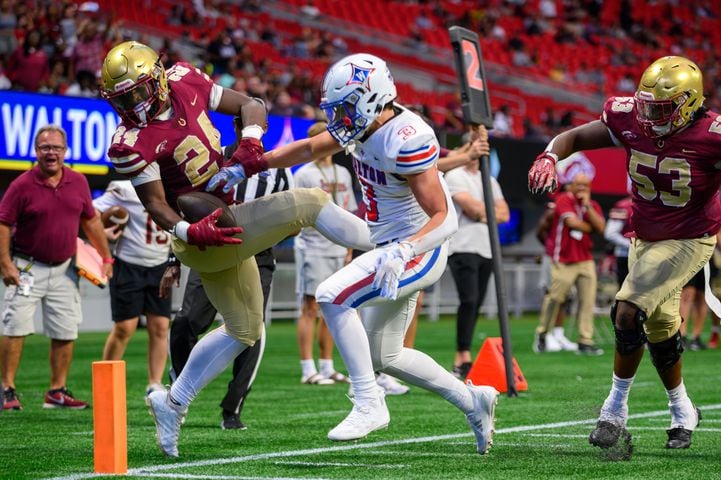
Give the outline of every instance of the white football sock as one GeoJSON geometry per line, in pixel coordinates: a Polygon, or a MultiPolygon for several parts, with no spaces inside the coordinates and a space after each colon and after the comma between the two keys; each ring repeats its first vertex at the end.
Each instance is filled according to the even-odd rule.
{"type": "Polygon", "coordinates": [[[370,233],[366,224],[362,219],[329,201],[321,210],[316,219],[314,227],[323,235],[334,243],[350,248],[367,251],[376,247],[370,240],[370,233]]]}
{"type": "Polygon", "coordinates": [[[331,359],[319,359],[319,372],[322,376],[326,377],[330,377],[335,371],[334,366],[334,361],[331,359]]]}
{"type": "Polygon", "coordinates": [[[625,379],[619,377],[614,373],[612,377],[612,388],[601,409],[600,419],[614,422],[623,421],[623,425],[626,425],[628,414],[628,398],[635,376],[625,379]]]}
{"type": "Polygon", "coordinates": [[[202,389],[225,369],[247,346],[230,336],[222,326],[206,335],[195,345],[182,372],[170,389],[170,396],[175,404],[187,407],[202,389]]]}
{"type": "Polygon", "coordinates": [[[473,410],[473,402],[471,394],[465,384],[440,365],[428,355],[418,350],[403,348],[402,352],[391,365],[386,366],[383,371],[406,382],[438,394],[467,414],[473,410]]]}
{"type": "Polygon", "coordinates": [[[305,359],[300,361],[301,368],[302,372],[302,378],[307,378],[317,373],[318,373],[316,367],[314,360],[312,359],[305,359]]]}
{"type": "Polygon", "coordinates": [[[378,397],[378,388],[376,384],[367,334],[355,309],[342,305],[337,305],[324,302],[320,302],[319,304],[328,327],[347,368],[351,382],[354,397],[360,400],[378,397]]]}
{"type": "Polygon", "coordinates": [[[676,388],[666,391],[669,401],[668,405],[671,412],[671,428],[682,427],[688,430],[694,430],[696,426],[697,420],[694,406],[687,394],[683,380],[676,388]]]}

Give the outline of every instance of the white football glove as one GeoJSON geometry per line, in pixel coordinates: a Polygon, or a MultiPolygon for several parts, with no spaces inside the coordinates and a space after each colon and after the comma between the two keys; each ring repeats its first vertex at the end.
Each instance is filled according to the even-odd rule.
{"type": "Polygon", "coordinates": [[[413,253],[411,244],[407,242],[400,242],[385,249],[376,261],[376,272],[372,287],[381,289],[380,295],[385,298],[394,300],[398,297],[399,281],[401,276],[405,270],[406,265],[413,257],[413,253]]]}
{"type": "Polygon", "coordinates": [[[246,179],[245,172],[243,166],[239,164],[233,165],[221,168],[210,180],[207,185],[206,191],[212,191],[222,184],[224,193],[228,193],[234,186],[246,179]]]}

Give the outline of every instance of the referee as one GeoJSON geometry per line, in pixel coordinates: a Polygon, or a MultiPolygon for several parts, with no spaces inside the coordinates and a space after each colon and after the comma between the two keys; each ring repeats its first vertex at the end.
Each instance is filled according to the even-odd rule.
{"type": "MultiPolygon", "coordinates": [[[[181,308],[177,313],[171,325],[169,345],[171,361],[171,368],[169,374],[172,383],[179,376],[187,361],[191,351],[200,336],[208,330],[216,317],[217,311],[210,302],[202,286],[200,278],[196,271],[190,270],[181,308]]],[[[235,360],[233,367],[233,376],[228,385],[228,390],[220,405],[222,409],[222,421],[220,425],[222,429],[246,429],[245,425],[240,419],[240,414],[257,372],[265,348],[266,335],[264,330],[260,339],[251,347],[244,350],[235,360]]],[[[267,176],[256,175],[238,185],[235,198],[238,203],[252,200],[268,194],[284,191],[293,187],[292,178],[285,169],[270,169],[267,176]]],[[[273,274],[275,270],[275,259],[270,248],[255,255],[263,291],[264,311],[267,305],[273,274]]],[[[180,262],[171,256],[165,276],[176,281],[180,273],[180,262]]],[[[238,139],[242,128],[241,117],[235,117],[234,126],[238,139]]],[[[230,158],[237,146],[237,142],[224,149],[225,158],[230,158]]]]}

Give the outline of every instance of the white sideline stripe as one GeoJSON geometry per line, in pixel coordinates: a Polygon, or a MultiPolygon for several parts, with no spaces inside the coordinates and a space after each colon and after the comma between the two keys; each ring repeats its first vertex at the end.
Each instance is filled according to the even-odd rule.
{"type": "MultiPolygon", "coordinates": [[[[232,480],[298,480],[298,477],[260,477],[244,476],[222,475],[211,475],[189,474],[179,473],[175,474],[153,473],[144,473],[142,477],[183,479],[232,480]]],[[[303,477],[303,480],[330,480],[320,477],[303,477]]],[[[105,475],[95,475],[98,477],[107,476],[105,475]]]]}
{"type": "MultiPolygon", "coordinates": [[[[452,434],[375,442],[360,444],[348,444],[329,447],[280,452],[274,452],[198,461],[159,465],[129,469],[127,473],[128,476],[148,476],[154,472],[187,468],[210,466],[248,462],[248,461],[311,455],[352,450],[371,449],[382,447],[432,442],[455,439],[472,436],[472,431],[458,434],[452,434]]],[[[496,434],[524,432],[590,424],[594,424],[598,419],[592,419],[519,426],[497,429],[496,434]]],[[[61,477],[52,477],[47,480],[79,480],[89,478],[98,478],[110,475],[91,473],[79,473],[61,477]]],[[[668,409],[660,410],[629,415],[629,419],[648,418],[669,414],[668,409]]],[[[224,477],[218,476],[196,477],[184,477],[180,474],[173,474],[171,478],[205,478],[220,479],[224,478],[243,479],[252,479],[257,477],[224,477]]],[[[721,404],[713,404],[699,407],[702,411],[707,410],[721,410],[721,404]]]]}
{"type": "Polygon", "coordinates": [[[588,434],[562,434],[540,433],[530,433],[525,436],[532,437],[555,438],[588,438],[588,434]]]}
{"type": "Polygon", "coordinates": [[[315,462],[293,461],[276,461],[271,463],[275,465],[306,466],[322,467],[329,466],[352,467],[381,468],[389,468],[393,469],[398,468],[405,468],[409,465],[399,464],[361,464],[337,462],[315,462]]]}

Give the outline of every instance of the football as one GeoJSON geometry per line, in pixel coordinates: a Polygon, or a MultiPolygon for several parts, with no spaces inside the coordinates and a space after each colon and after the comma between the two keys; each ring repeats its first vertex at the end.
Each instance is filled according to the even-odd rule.
{"type": "Polygon", "coordinates": [[[235,227],[236,225],[234,217],[227,204],[217,197],[211,194],[203,192],[193,192],[181,195],[177,198],[177,204],[180,212],[187,222],[193,223],[198,221],[207,216],[220,207],[223,211],[216,223],[219,227],[235,227]]]}
{"type": "Polygon", "coordinates": [[[104,228],[116,227],[123,228],[126,226],[129,219],[129,213],[127,209],[121,206],[117,205],[109,208],[101,213],[101,220],[104,228]]]}

